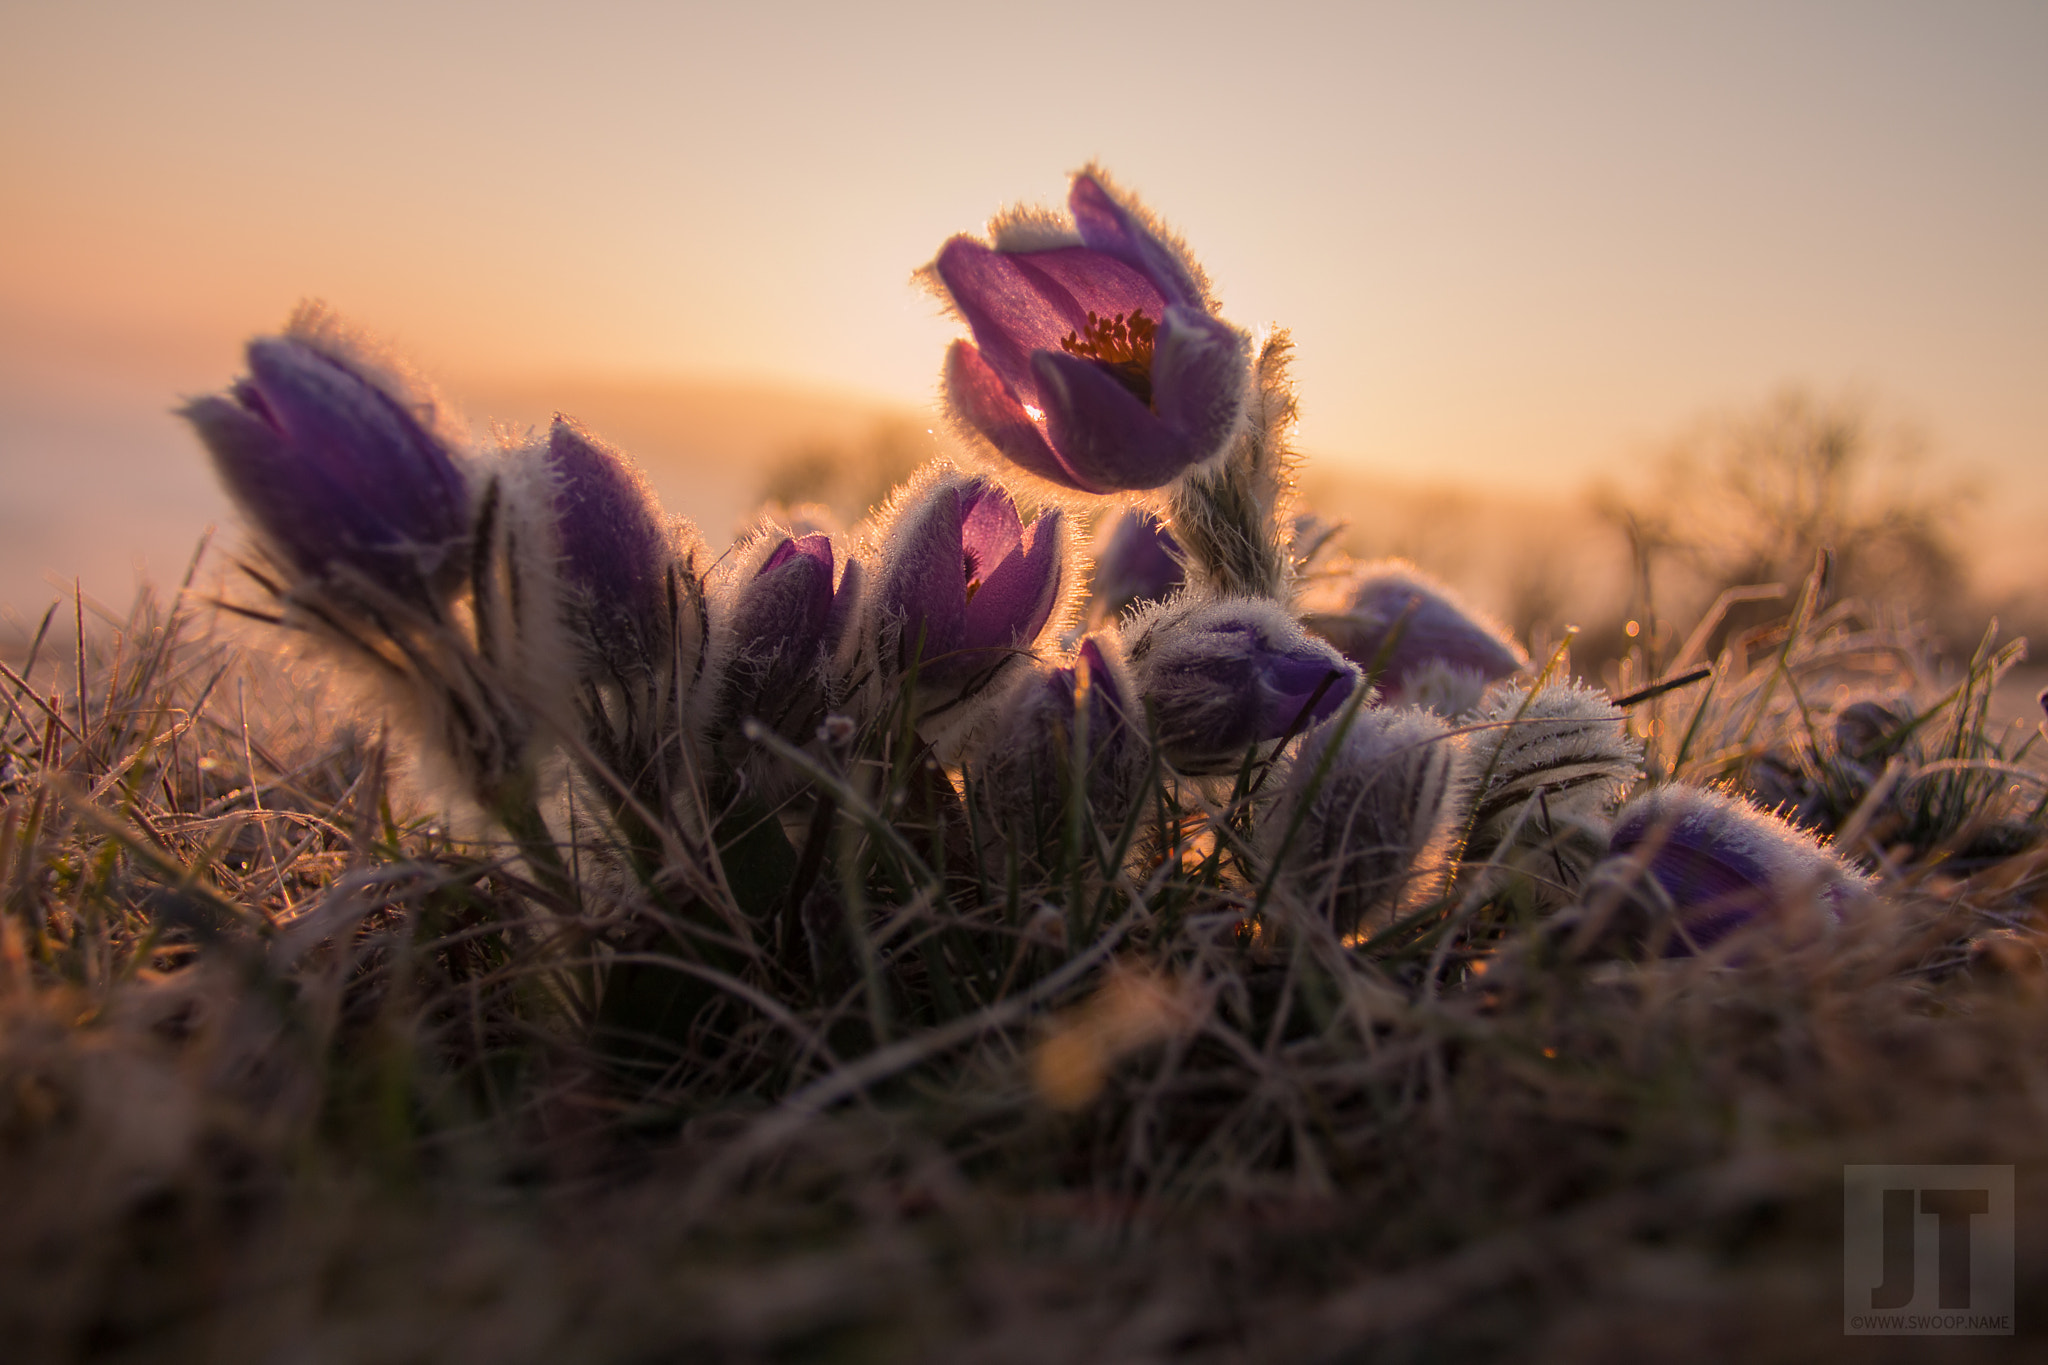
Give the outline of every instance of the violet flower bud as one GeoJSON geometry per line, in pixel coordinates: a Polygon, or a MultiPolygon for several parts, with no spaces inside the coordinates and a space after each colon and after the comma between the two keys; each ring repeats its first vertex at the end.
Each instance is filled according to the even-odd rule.
{"type": "Polygon", "coordinates": [[[1616,815],[1610,848],[1618,856],[1649,846],[1647,871],[1675,908],[1684,938],[1703,948],[1776,909],[1788,896],[1815,895],[1833,916],[1866,880],[1797,828],[1782,819],[1717,791],[1682,784],[1652,788],[1629,801],[1616,815]]]}
{"type": "Polygon", "coordinates": [[[1361,708],[1347,728],[1337,719],[1311,730],[1279,773],[1279,797],[1259,824],[1260,847],[1280,886],[1346,937],[1414,910],[1441,892],[1451,869],[1470,785],[1468,749],[1439,716],[1414,708],[1361,708]]]}
{"type": "Polygon", "coordinates": [[[991,223],[992,244],[963,235],[949,241],[922,275],[971,328],[974,342],[954,342],[944,366],[947,397],[962,426],[1024,469],[1061,486],[1091,493],[1160,487],[1224,454],[1245,413],[1251,380],[1249,338],[1217,316],[1203,276],[1182,243],[1091,168],[1076,176],[1069,197],[1070,220],[1040,211],[1010,212],[991,223]]]}
{"type": "Polygon", "coordinates": [[[1135,704],[1135,692],[1113,636],[1092,635],[1083,640],[1070,664],[1022,674],[992,708],[992,720],[965,764],[972,792],[989,813],[991,826],[1028,861],[1036,850],[1057,846],[1065,834],[1070,800],[1086,800],[1094,827],[1113,840],[1135,806],[1149,766],[1147,745],[1135,704]]]}
{"type": "Polygon", "coordinates": [[[640,672],[655,666],[669,652],[672,621],[668,582],[669,571],[678,561],[675,545],[653,494],[640,472],[620,453],[572,421],[557,416],[549,434],[544,462],[551,478],[551,502],[561,558],[561,574],[583,644],[599,663],[622,673],[640,672]]]}
{"type": "Polygon", "coordinates": [[[1138,602],[1164,600],[1183,585],[1185,578],[1180,549],[1171,532],[1156,518],[1145,511],[1130,509],[1121,514],[1096,555],[1092,597],[1103,617],[1113,617],[1138,602]]]}
{"type": "Polygon", "coordinates": [[[281,564],[309,580],[353,576],[389,594],[412,600],[450,590],[463,572],[470,514],[470,488],[431,394],[393,372],[323,315],[308,311],[295,318],[284,335],[254,339],[245,349],[249,372],[223,394],[194,399],[180,411],[205,443],[225,487],[281,564]]]}
{"type": "Polygon", "coordinates": [[[1457,600],[1450,590],[1403,560],[1387,560],[1358,566],[1347,579],[1321,593],[1303,617],[1304,624],[1366,670],[1378,669],[1375,681],[1387,704],[1405,700],[1427,665],[1457,670],[1482,681],[1506,677],[1527,666],[1527,658],[1503,631],[1457,600]]]}
{"type": "Polygon", "coordinates": [[[1046,510],[1025,527],[1009,494],[988,479],[942,472],[898,496],[877,571],[873,625],[884,668],[896,677],[916,670],[920,689],[939,692],[961,689],[993,675],[1013,654],[1033,648],[1053,617],[1067,580],[1065,518],[1058,509],[1046,510]]]}
{"type": "Polygon", "coordinates": [[[778,726],[791,710],[801,711],[800,728],[807,731],[824,696],[820,669],[835,651],[860,588],[859,564],[849,561],[836,592],[834,550],[828,534],[789,536],[776,531],[758,537],[750,552],[741,553],[736,580],[725,585],[721,595],[729,599],[728,654],[725,676],[726,710],[735,717],[753,717],[778,726]]]}
{"type": "Polygon", "coordinates": [[[1512,835],[1521,843],[1550,838],[1560,827],[1602,822],[1642,777],[1642,744],[1628,733],[1624,716],[1601,690],[1575,683],[1547,685],[1532,696],[1527,688],[1502,689],[1472,718],[1472,771],[1479,788],[1475,795],[1467,857],[1485,857],[1512,835]]]}
{"type": "Polygon", "coordinates": [[[1127,653],[1138,691],[1149,711],[1164,755],[1178,770],[1193,774],[1227,771],[1237,766],[1248,750],[1327,718],[1342,707],[1360,681],[1358,671],[1330,646],[1307,635],[1285,610],[1266,599],[1174,602],[1141,615],[1126,629],[1127,653]]]}

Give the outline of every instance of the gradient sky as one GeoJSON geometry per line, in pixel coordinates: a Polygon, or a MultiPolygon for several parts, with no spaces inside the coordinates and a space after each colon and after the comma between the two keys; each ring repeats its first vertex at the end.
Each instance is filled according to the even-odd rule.
{"type": "Polygon", "coordinates": [[[1823,3],[1412,5],[823,4],[107,3],[6,0],[0,11],[0,433],[68,431],[169,462],[191,454],[163,413],[175,393],[214,386],[235,370],[240,337],[276,326],[300,296],[320,295],[453,380],[568,374],[778,379],[913,403],[929,398],[949,325],[906,281],[951,231],[975,228],[1003,200],[1058,198],[1070,170],[1096,157],[1186,234],[1236,321],[1290,325],[1299,346],[1304,448],[1389,474],[1558,487],[1629,464],[1703,412],[1752,406],[1786,381],[1870,395],[1885,416],[1917,424],[1949,466],[1983,472],[2007,508],[2048,509],[2048,4],[1823,3]]]}

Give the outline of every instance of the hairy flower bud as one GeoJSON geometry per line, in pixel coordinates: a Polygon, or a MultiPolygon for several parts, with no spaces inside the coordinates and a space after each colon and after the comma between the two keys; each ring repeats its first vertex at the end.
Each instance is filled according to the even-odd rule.
{"type": "Polygon", "coordinates": [[[1438,716],[1416,708],[1360,709],[1347,728],[1336,719],[1311,731],[1280,773],[1280,796],[1259,825],[1262,850],[1278,881],[1303,907],[1326,917],[1345,937],[1422,904],[1440,892],[1449,870],[1465,808],[1469,761],[1465,745],[1438,716]]]}
{"type": "Polygon", "coordinates": [[[644,672],[669,653],[672,621],[668,577],[677,560],[675,542],[645,477],[621,454],[570,420],[557,416],[550,431],[544,456],[551,483],[551,501],[561,560],[561,575],[581,645],[604,667],[623,673],[644,672]]]}
{"type": "Polygon", "coordinates": [[[1183,585],[1185,574],[1179,547],[1171,532],[1149,513],[1131,508],[1121,513],[1096,554],[1092,593],[1096,610],[1103,617],[1112,617],[1139,602],[1162,601],[1183,585]]]}
{"type": "Polygon", "coordinates": [[[1628,802],[1615,817],[1611,846],[1616,856],[1646,851],[1648,873],[1675,909],[1684,939],[1703,948],[1761,916],[1768,915],[1792,895],[1818,896],[1831,913],[1865,884],[1862,877],[1800,830],[1779,818],[1721,792],[1685,785],[1666,785],[1645,791],[1628,802]]]}
{"type": "Polygon", "coordinates": [[[849,561],[835,589],[835,559],[830,536],[820,533],[792,537],[773,527],[736,555],[736,568],[720,585],[727,639],[723,710],[734,718],[757,718],[779,729],[809,732],[826,699],[822,670],[837,648],[862,581],[858,563],[849,561]]]}
{"type": "Polygon", "coordinates": [[[1307,636],[1284,609],[1264,599],[1228,599],[1219,601],[1176,601],[1137,617],[1126,631],[1127,653],[1138,692],[1151,712],[1165,758],[1184,773],[1211,773],[1235,768],[1248,750],[1335,714],[1359,683],[1358,671],[1325,643],[1307,636]]]}
{"type": "Polygon", "coordinates": [[[279,563],[308,579],[327,581],[353,577],[401,599],[418,600],[450,589],[463,573],[470,514],[470,487],[431,394],[397,374],[323,314],[307,310],[295,318],[284,335],[251,340],[246,351],[249,373],[223,394],[191,400],[181,411],[202,438],[227,489],[279,563]]]}
{"type": "Polygon", "coordinates": [[[1472,719],[1472,767],[1476,783],[1467,857],[1486,857],[1518,828],[1520,841],[1544,838],[1551,824],[1604,818],[1641,778],[1642,744],[1628,733],[1623,715],[1602,691],[1576,683],[1549,685],[1531,695],[1527,688],[1502,689],[1472,719]]]}
{"type": "Polygon", "coordinates": [[[1250,386],[1249,339],[1217,316],[1204,279],[1182,244],[1092,168],[1075,177],[1069,199],[1070,220],[1041,212],[1013,212],[991,223],[992,244],[965,235],[952,238],[922,274],[970,327],[974,340],[953,343],[944,366],[947,396],[962,426],[1015,464],[1058,485],[1090,493],[1161,487],[1224,453],[1243,418],[1250,386]]]}
{"type": "Polygon", "coordinates": [[[967,766],[970,787],[1003,840],[1028,861],[1039,850],[1057,846],[1065,834],[1071,801],[1086,801],[1094,828],[1113,839],[1134,808],[1148,768],[1147,744],[1135,710],[1135,693],[1113,637],[1093,634],[1082,641],[1071,663],[1021,675],[992,708],[992,720],[970,753],[967,766]]]}
{"type": "MultiPolygon", "coordinates": [[[[1456,600],[1450,590],[1404,560],[1387,560],[1358,566],[1350,575],[1318,593],[1302,620],[1310,630],[1328,640],[1362,668],[1375,671],[1375,681],[1387,703],[1416,700],[1408,695],[1426,675],[1454,669],[1478,682],[1505,677],[1527,666],[1527,658],[1505,633],[1456,600]]],[[[1459,694],[1437,678],[1432,691],[1445,697],[1459,694]]]]}
{"type": "Polygon", "coordinates": [[[951,698],[985,683],[1013,657],[1034,648],[1053,616],[1067,582],[1065,517],[1058,509],[1045,511],[1025,527],[1010,496],[990,480],[939,470],[897,496],[879,552],[869,622],[882,671],[891,679],[916,673],[921,694],[951,698]]]}

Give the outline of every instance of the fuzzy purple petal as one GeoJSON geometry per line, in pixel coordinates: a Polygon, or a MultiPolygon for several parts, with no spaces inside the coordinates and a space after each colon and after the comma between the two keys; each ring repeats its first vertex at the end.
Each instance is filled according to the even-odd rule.
{"type": "Polygon", "coordinates": [[[568,420],[558,417],[550,430],[546,461],[553,480],[553,511],[562,552],[564,577],[602,613],[639,623],[643,638],[653,639],[650,623],[664,612],[665,575],[672,553],[651,494],[625,457],[568,420]]]}
{"type": "Polygon", "coordinates": [[[1029,253],[1002,253],[968,236],[950,239],[934,262],[938,274],[970,328],[983,357],[1022,403],[1043,407],[1029,362],[1034,351],[1059,350],[1063,337],[1086,330],[1090,311],[1104,317],[1141,311],[1156,320],[1163,316],[1168,299],[1138,271],[1111,256],[1076,246],[1029,253]]]}
{"type": "Polygon", "coordinates": [[[1112,490],[1089,485],[1065,463],[1047,441],[1043,429],[1029,418],[1006,384],[972,344],[957,340],[948,351],[945,379],[948,397],[966,420],[1006,458],[1041,478],[1084,492],[1104,493],[1112,490]]]}
{"type": "Polygon", "coordinates": [[[923,658],[930,659],[958,650],[966,612],[966,584],[962,562],[962,513],[960,488],[949,484],[933,491],[909,512],[909,524],[894,538],[893,557],[880,588],[882,612],[901,622],[901,660],[906,667],[917,657],[921,638],[923,658]]]}
{"type": "Polygon", "coordinates": [[[1196,463],[1220,453],[1239,421],[1249,380],[1247,340],[1231,326],[1206,314],[1176,307],[1169,309],[1156,334],[1152,374],[1154,403],[1161,421],[1184,437],[1196,463]]]}
{"type": "Polygon", "coordinates": [[[1049,440],[1065,464],[1090,484],[1112,490],[1155,489],[1176,479],[1197,458],[1186,436],[1171,429],[1104,367],[1093,361],[1061,352],[1042,351],[1033,356],[1033,369],[1040,378],[1049,440]]]}
{"type": "Polygon", "coordinates": [[[1135,216],[1118,204],[1093,176],[1077,176],[1070,191],[1069,207],[1085,246],[1111,256],[1139,272],[1174,303],[1206,312],[1202,292],[1174,252],[1161,243],[1135,216]]]}
{"type": "Polygon", "coordinates": [[[466,529],[468,502],[466,483],[444,446],[404,404],[337,359],[289,336],[253,340],[248,346],[249,386],[302,459],[323,469],[397,540],[427,546],[459,541],[466,529]]]}
{"type": "Polygon", "coordinates": [[[961,643],[965,648],[1028,647],[1043,629],[1059,596],[1062,574],[1062,513],[1055,508],[1042,514],[1024,531],[1021,544],[995,567],[966,606],[966,624],[961,643]]]}
{"type": "Polygon", "coordinates": [[[784,540],[768,558],[744,592],[734,623],[735,647],[742,652],[780,653],[809,644],[814,647],[822,638],[833,604],[833,565],[829,536],[814,535],[784,540]]]}
{"type": "Polygon", "coordinates": [[[1023,527],[1014,502],[1004,490],[990,482],[978,480],[963,491],[961,537],[963,563],[968,581],[981,580],[1022,543],[1023,527]]]}

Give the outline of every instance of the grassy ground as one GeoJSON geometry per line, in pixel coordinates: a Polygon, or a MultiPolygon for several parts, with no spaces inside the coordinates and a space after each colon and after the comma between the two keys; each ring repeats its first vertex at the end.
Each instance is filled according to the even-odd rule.
{"type": "MultiPolygon", "coordinates": [[[[1840,926],[1804,904],[1704,956],[1644,959],[1604,931],[1598,897],[1537,917],[1504,895],[1465,895],[1360,948],[1253,917],[1214,849],[1166,848],[1150,876],[1014,889],[955,874],[950,896],[869,907],[875,958],[920,988],[785,1000],[746,974],[714,975],[720,1023],[669,1052],[633,1029],[593,1036],[564,1004],[563,920],[526,860],[464,834],[410,792],[399,745],[313,666],[251,647],[198,609],[143,607],[122,630],[69,656],[13,660],[0,697],[0,1342],[19,1361],[1262,1360],[2028,1358],[2048,1316],[2048,1186],[2037,1158],[2048,1113],[2047,855],[2025,830],[1989,841],[1969,806],[2032,805],[2000,772],[1956,759],[1939,828],[1893,822],[1879,893],[1840,926]],[[1853,1162],[2013,1163],[2018,1176],[2019,1335],[2006,1340],[1842,1337],[1842,1165],[1853,1162]],[[883,1007],[934,993],[910,948],[1006,923],[1022,970],[957,1009],[883,1007]]],[[[1722,671],[1727,742],[1702,758],[1672,747],[1698,698],[1674,693],[1637,717],[1658,760],[1702,781],[1796,742],[1797,715],[1722,671]]],[[[1808,619],[1792,641],[1848,638],[1808,619]]]]}

